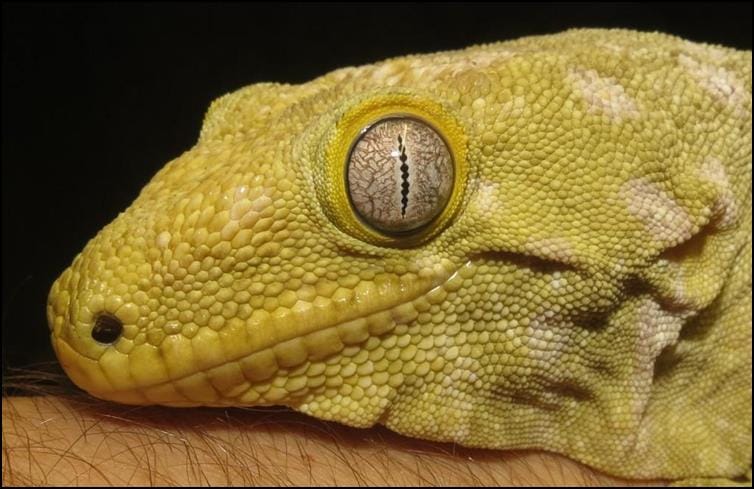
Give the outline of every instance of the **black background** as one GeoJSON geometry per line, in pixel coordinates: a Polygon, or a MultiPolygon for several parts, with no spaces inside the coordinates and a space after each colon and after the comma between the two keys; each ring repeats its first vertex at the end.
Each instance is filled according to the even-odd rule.
{"type": "Polygon", "coordinates": [[[62,5],[3,4],[2,13],[2,298],[3,374],[7,368],[53,359],[45,316],[45,301],[50,284],[95,233],[128,206],[151,176],[166,162],[194,145],[206,106],[217,96],[258,81],[301,83],[339,67],[368,63],[396,55],[460,48],[471,44],[511,39],[525,35],[551,33],[573,27],[620,27],[663,31],[694,40],[751,50],[751,3],[703,3],[478,5],[472,4],[288,4],[280,6],[260,4],[62,5]]]}

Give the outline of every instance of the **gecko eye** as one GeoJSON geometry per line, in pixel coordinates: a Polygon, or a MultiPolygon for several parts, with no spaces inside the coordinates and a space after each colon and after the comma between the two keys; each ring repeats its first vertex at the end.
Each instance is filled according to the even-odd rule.
{"type": "Polygon", "coordinates": [[[92,338],[100,343],[109,344],[114,343],[122,333],[123,325],[119,319],[109,314],[102,314],[97,317],[91,333],[92,338]]]}
{"type": "Polygon", "coordinates": [[[362,221],[381,231],[389,233],[401,233],[415,230],[429,223],[442,212],[452,194],[454,178],[454,168],[453,159],[445,141],[430,125],[418,119],[391,115],[364,128],[353,145],[347,161],[346,184],[351,204],[362,221]]]}

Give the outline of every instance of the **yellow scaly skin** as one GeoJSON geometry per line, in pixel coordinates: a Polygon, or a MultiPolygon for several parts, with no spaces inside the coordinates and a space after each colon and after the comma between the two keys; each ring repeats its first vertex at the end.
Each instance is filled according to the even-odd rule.
{"type": "Polygon", "coordinates": [[[430,55],[409,56],[362,67],[340,69],[303,85],[256,84],[217,99],[209,109],[197,145],[161,169],[131,206],[94,237],[52,287],[47,312],[56,354],[73,381],[96,397],[125,403],[179,406],[287,405],[314,416],[364,428],[379,422],[405,435],[493,448],[538,448],[562,453],[611,474],[634,478],[734,478],[747,472],[751,458],[751,52],[693,43],[667,35],[619,30],[578,30],[430,55]],[[430,226],[406,237],[386,236],[361,224],[348,202],[343,177],[348,150],[364,125],[395,112],[426,119],[446,138],[457,169],[451,203],[430,226]],[[96,317],[104,311],[124,323],[122,336],[110,346],[91,337],[96,317]]]}

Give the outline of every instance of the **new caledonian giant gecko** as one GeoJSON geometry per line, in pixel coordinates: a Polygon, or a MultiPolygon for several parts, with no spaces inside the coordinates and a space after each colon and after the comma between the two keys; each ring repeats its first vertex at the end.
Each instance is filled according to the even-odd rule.
{"type": "Polygon", "coordinates": [[[316,417],[363,428],[379,423],[409,436],[491,448],[536,448],[557,452],[614,475],[632,478],[737,478],[751,476],[751,52],[694,43],[663,34],[613,30],[573,31],[341,69],[300,85],[257,83],[215,100],[209,108],[197,144],[159,170],[130,207],[96,235],[52,286],[47,309],[52,341],[61,364],[76,384],[96,397],[124,403],[193,406],[285,405],[316,417]]]}

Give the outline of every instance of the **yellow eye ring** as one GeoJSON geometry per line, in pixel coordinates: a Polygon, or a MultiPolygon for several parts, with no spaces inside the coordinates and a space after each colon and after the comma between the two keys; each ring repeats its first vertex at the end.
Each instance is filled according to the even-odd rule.
{"type": "MultiPolygon", "coordinates": [[[[455,215],[463,199],[468,173],[466,154],[466,136],[459,123],[437,102],[413,94],[391,93],[368,97],[344,112],[324,138],[324,182],[328,188],[323,202],[326,214],[344,231],[364,241],[383,246],[408,247],[417,245],[435,235],[447,225],[455,215]],[[431,216],[414,219],[408,229],[401,230],[399,225],[393,230],[381,223],[376,224],[364,218],[364,211],[355,205],[349,190],[348,171],[352,153],[367,131],[383,122],[396,119],[413,120],[434,132],[447,150],[452,171],[449,172],[448,195],[431,216]]],[[[436,182],[436,187],[442,187],[441,183],[436,182]]]]}

